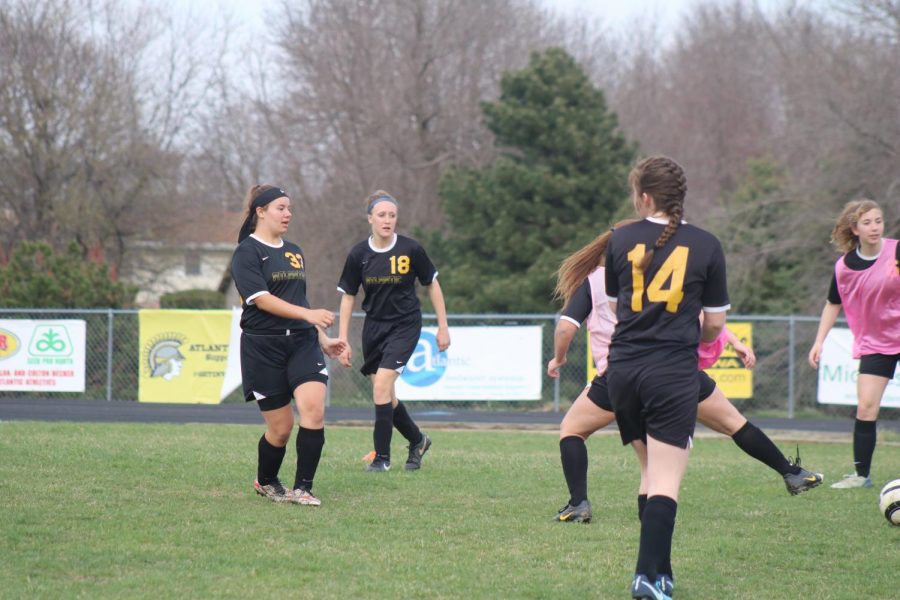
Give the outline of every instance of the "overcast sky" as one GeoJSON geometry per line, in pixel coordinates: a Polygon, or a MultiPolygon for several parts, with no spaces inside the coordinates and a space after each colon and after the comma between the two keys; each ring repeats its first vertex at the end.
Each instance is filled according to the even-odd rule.
{"type": "MultiPolygon", "coordinates": [[[[639,15],[653,14],[663,22],[663,30],[674,26],[683,12],[692,5],[703,0],[542,0],[547,7],[568,15],[582,15],[589,18],[601,18],[605,23],[614,28],[624,27],[631,19],[639,15]]],[[[256,27],[263,27],[263,17],[267,9],[277,5],[280,0],[177,0],[176,3],[192,10],[214,11],[220,7],[232,13],[239,23],[246,23],[256,27]]]]}

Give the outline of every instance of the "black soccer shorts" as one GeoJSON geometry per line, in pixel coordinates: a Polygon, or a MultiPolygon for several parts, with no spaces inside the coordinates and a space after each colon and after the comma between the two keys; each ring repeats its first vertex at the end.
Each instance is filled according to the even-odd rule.
{"type": "Polygon", "coordinates": [[[309,328],[287,335],[258,335],[242,332],[241,339],[241,369],[245,401],[259,401],[264,398],[268,399],[260,404],[261,408],[269,410],[288,404],[297,386],[310,381],[327,382],[328,374],[324,357],[318,342],[318,331],[314,328],[309,328]]]}
{"type": "Polygon", "coordinates": [[[362,336],[362,346],[364,362],[360,370],[364,375],[372,375],[380,368],[402,371],[415,350],[419,340],[422,325],[421,315],[417,314],[413,318],[391,321],[382,321],[366,318],[364,322],[362,336]]]}
{"type": "Polygon", "coordinates": [[[647,354],[639,361],[610,362],[607,374],[609,392],[623,445],[639,439],[646,440],[647,434],[659,441],[682,448],[689,448],[696,421],[700,384],[695,353],[685,352],[681,355],[669,353],[659,353],[647,354]]]}

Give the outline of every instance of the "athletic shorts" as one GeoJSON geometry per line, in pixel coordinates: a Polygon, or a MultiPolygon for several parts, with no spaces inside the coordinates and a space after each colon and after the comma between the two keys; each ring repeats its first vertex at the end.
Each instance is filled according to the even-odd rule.
{"type": "Polygon", "coordinates": [[[699,401],[701,402],[711,396],[715,390],[717,386],[716,382],[703,370],[698,371],[699,386],[700,384],[699,401]]]}
{"type": "Polygon", "coordinates": [[[859,364],[859,374],[863,374],[874,375],[891,379],[894,377],[897,365],[900,360],[900,354],[889,355],[879,354],[862,355],[859,364]]]}
{"type": "Polygon", "coordinates": [[[327,382],[328,376],[325,360],[318,341],[318,331],[314,328],[309,328],[287,335],[256,335],[242,331],[241,340],[241,370],[245,401],[260,401],[260,407],[264,410],[271,410],[288,404],[297,386],[310,381],[327,382]]]}
{"type": "Polygon", "coordinates": [[[700,390],[696,354],[686,352],[684,358],[669,354],[649,356],[638,362],[631,361],[618,363],[610,362],[607,373],[608,387],[623,445],[639,439],[646,440],[647,435],[665,443],[682,448],[689,448],[695,427],[700,390]]]}
{"type": "Polygon", "coordinates": [[[414,318],[391,321],[382,321],[366,318],[364,322],[362,336],[362,347],[364,362],[360,370],[365,375],[372,375],[380,368],[392,369],[401,372],[414,352],[418,343],[421,331],[421,315],[416,314],[414,318]]]}
{"type": "MultiPolygon", "coordinates": [[[[587,396],[593,403],[601,409],[610,412],[614,412],[613,406],[610,398],[606,374],[596,376],[589,385],[587,396]]],[[[698,400],[700,402],[710,397],[716,388],[717,384],[708,374],[701,370],[697,372],[700,388],[698,400]]]]}

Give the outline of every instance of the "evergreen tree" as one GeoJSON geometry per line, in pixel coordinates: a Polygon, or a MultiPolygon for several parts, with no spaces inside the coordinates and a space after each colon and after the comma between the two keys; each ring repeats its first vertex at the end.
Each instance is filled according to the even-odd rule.
{"type": "Polygon", "coordinates": [[[788,199],[787,180],[784,171],[773,158],[769,156],[748,160],[746,173],[732,192],[724,195],[725,221],[716,228],[728,260],[729,293],[734,314],[789,314],[803,310],[808,303],[810,285],[816,281],[809,276],[809,252],[803,248],[812,232],[805,216],[797,214],[797,207],[788,199]]]}
{"type": "Polygon", "coordinates": [[[602,91],[593,86],[575,60],[559,48],[532,55],[528,68],[503,75],[498,101],[481,103],[486,125],[494,135],[501,154],[492,165],[485,169],[457,168],[448,171],[438,184],[450,228],[429,242],[441,268],[441,281],[453,312],[551,312],[556,309],[551,300],[555,272],[563,258],[608,227],[613,216],[628,198],[627,175],[635,156],[635,149],[618,130],[617,116],[609,111],[602,91]]]}
{"type": "Polygon", "coordinates": [[[49,245],[43,242],[21,242],[13,252],[8,263],[0,268],[0,307],[7,308],[121,308],[133,299],[136,290],[111,278],[106,265],[86,261],[75,243],[70,244],[65,253],[55,253],[49,245]]]}

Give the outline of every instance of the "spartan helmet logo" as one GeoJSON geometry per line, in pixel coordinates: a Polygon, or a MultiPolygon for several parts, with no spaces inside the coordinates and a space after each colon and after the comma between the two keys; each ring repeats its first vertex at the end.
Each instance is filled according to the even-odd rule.
{"type": "Polygon", "coordinates": [[[147,357],[151,378],[161,377],[168,381],[180,375],[185,356],[178,350],[184,340],[179,339],[172,334],[164,334],[151,343],[147,357]]]}

